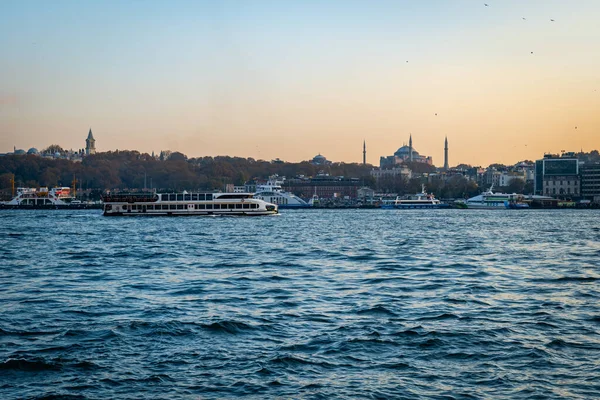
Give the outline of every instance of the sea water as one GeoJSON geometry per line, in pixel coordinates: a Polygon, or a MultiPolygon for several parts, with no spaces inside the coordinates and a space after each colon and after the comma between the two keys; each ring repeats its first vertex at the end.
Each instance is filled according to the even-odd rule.
{"type": "Polygon", "coordinates": [[[273,217],[162,217],[106,218],[96,211],[38,211],[6,210],[0,212],[0,398],[138,399],[143,398],[191,399],[244,398],[370,399],[407,398],[592,398],[600,395],[600,211],[584,210],[290,210],[273,217]]]}

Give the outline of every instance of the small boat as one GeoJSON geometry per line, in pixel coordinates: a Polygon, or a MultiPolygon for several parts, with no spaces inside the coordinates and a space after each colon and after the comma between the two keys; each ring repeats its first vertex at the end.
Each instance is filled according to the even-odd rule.
{"type": "Polygon", "coordinates": [[[424,208],[428,209],[449,208],[448,204],[440,202],[440,200],[436,199],[434,195],[426,192],[425,185],[422,185],[422,192],[402,199],[399,195],[393,200],[382,200],[381,204],[381,208],[386,209],[407,209],[424,208]]]}
{"type": "Polygon", "coordinates": [[[252,193],[189,193],[185,191],[181,193],[127,193],[107,194],[101,197],[104,203],[104,216],[181,216],[204,215],[253,216],[273,215],[278,213],[278,206],[259,199],[255,199],[252,193]]]}

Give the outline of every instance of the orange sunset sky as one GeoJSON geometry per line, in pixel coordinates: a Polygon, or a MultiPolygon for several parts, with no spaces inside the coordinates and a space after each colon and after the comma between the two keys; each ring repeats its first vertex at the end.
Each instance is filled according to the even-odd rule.
{"type": "Polygon", "coordinates": [[[486,166],[496,162],[511,164],[524,159],[538,159],[546,152],[600,150],[600,1],[487,1],[429,1],[301,1],[146,2],[128,1],[79,2],[3,1],[0,5],[0,152],[59,144],[65,148],[84,148],[88,129],[92,127],[98,151],[132,148],[143,152],[180,151],[191,157],[224,155],[293,161],[309,160],[319,152],[332,161],[361,162],[363,139],[367,144],[367,162],[378,165],[380,156],[392,155],[412,135],[415,149],[422,155],[431,155],[435,165],[442,166],[444,137],[448,136],[450,165],[461,163],[486,166]]]}

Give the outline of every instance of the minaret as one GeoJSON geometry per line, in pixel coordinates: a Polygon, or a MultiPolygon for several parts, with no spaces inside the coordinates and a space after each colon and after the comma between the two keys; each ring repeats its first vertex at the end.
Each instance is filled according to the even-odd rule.
{"type": "Polygon", "coordinates": [[[409,143],[409,158],[410,162],[413,162],[413,151],[412,138],[412,134],[410,134],[409,143]]]}
{"type": "Polygon", "coordinates": [[[91,128],[90,128],[87,139],[86,140],[86,155],[88,155],[95,154],[96,150],[95,147],[95,140],[93,136],[91,128]]]}
{"type": "Polygon", "coordinates": [[[448,160],[448,144],[447,135],[445,139],[444,158],[444,170],[447,171],[448,171],[449,167],[448,160]]]}
{"type": "Polygon", "coordinates": [[[363,143],[363,165],[366,165],[366,139],[363,143]]]}

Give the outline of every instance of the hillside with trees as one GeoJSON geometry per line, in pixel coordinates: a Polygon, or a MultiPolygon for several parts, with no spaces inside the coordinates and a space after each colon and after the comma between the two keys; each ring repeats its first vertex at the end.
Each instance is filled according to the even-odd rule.
{"type": "Polygon", "coordinates": [[[77,186],[83,189],[108,190],[127,190],[147,188],[156,188],[160,190],[222,190],[225,184],[241,185],[253,178],[264,179],[274,174],[289,177],[300,176],[314,176],[321,172],[336,176],[358,177],[370,182],[370,165],[335,163],[327,165],[314,165],[308,162],[292,163],[277,161],[268,161],[226,156],[190,158],[179,152],[165,152],[157,159],[148,154],[131,151],[113,151],[91,155],[84,158],[82,162],[73,162],[68,160],[46,158],[35,155],[7,155],[0,158],[0,188],[4,190],[10,188],[10,181],[14,174],[16,186],[37,187],[71,186],[73,179],[77,180],[77,186]]]}

